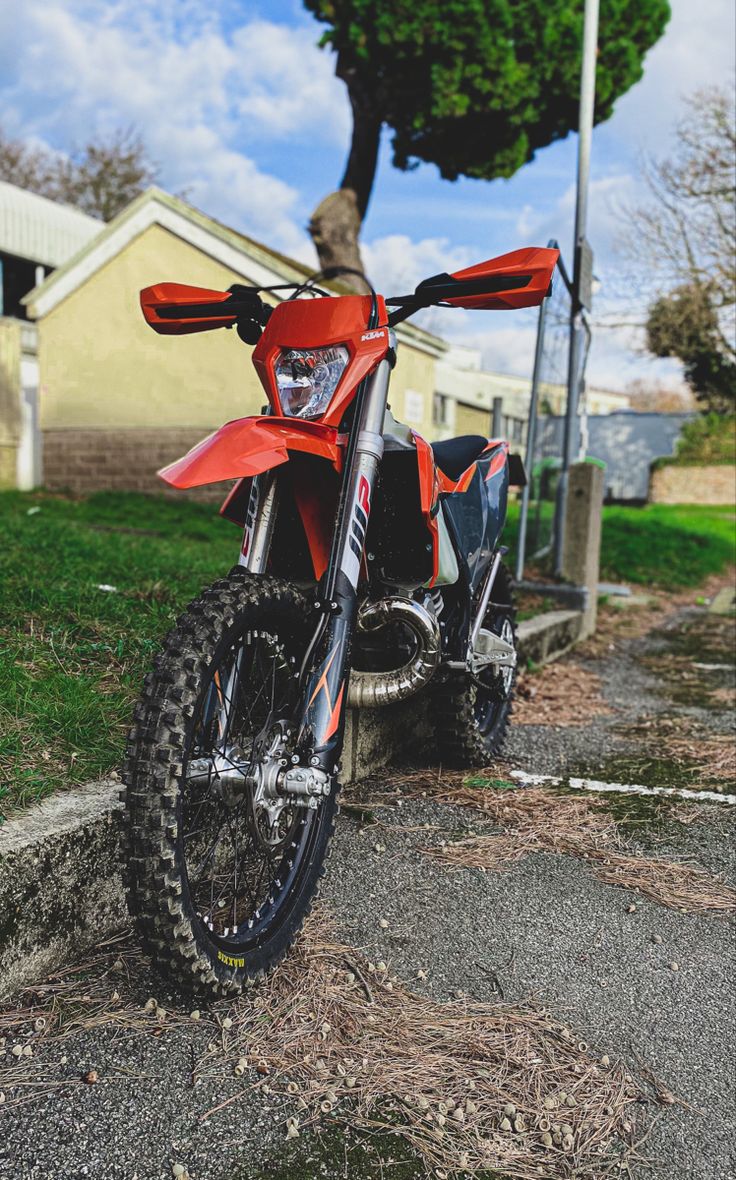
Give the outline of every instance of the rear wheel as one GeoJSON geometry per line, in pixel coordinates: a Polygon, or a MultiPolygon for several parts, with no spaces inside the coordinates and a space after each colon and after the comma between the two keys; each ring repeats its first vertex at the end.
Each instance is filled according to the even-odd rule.
{"type": "Polygon", "coordinates": [[[310,909],[317,890],[334,825],[337,787],[313,809],[269,789],[268,773],[249,778],[249,769],[260,764],[275,778],[278,767],[288,761],[294,715],[298,702],[298,673],[310,630],[304,626],[308,605],[304,596],[286,583],[237,571],[205,592],[178,621],[146,682],[129,740],[125,769],[125,848],[129,904],[154,963],[182,985],[216,994],[233,993],[272,968],[285,955],[310,909]]]}
{"type": "MultiPolygon", "coordinates": [[[[516,673],[516,667],[498,667],[488,666],[475,678],[464,672],[454,673],[435,688],[433,695],[435,723],[440,759],[449,765],[464,768],[482,766],[500,753],[507,733],[511,715],[516,673]]],[[[482,627],[493,632],[516,648],[516,630],[511,577],[502,564],[496,576],[490,602],[482,627]]]]}

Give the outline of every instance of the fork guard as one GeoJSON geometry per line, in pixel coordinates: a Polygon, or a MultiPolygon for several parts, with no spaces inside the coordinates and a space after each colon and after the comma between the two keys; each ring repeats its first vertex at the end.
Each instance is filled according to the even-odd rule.
{"type": "Polygon", "coordinates": [[[343,468],[345,438],[337,429],[318,422],[288,418],[254,416],[231,421],[198,443],[183,457],[159,470],[158,475],[166,484],[178,489],[187,489],[208,484],[255,476],[289,461],[289,451],[300,451],[328,459],[339,474],[343,468]]]}

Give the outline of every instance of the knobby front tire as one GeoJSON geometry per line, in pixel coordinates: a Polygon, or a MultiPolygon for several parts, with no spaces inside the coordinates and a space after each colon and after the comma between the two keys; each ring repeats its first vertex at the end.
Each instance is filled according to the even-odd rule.
{"type": "Polygon", "coordinates": [[[272,814],[256,804],[252,790],[229,797],[212,768],[215,751],[237,749],[239,759],[249,758],[254,735],[263,733],[264,720],[295,708],[296,676],[308,637],[306,596],[285,582],[235,569],[228,578],[216,582],[189,606],[167,638],[145,683],[129,736],[124,766],[123,859],[128,904],[145,947],[156,968],[183,988],[212,995],[235,994],[271,970],[286,954],[314,904],[338,813],[337,784],[315,811],[287,805],[271,825],[272,814]]]}

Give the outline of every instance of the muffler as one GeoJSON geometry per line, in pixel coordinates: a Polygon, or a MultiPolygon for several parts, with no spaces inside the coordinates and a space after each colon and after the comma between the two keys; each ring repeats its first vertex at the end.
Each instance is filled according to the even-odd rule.
{"type": "Polygon", "coordinates": [[[408,662],[399,668],[386,672],[368,672],[354,669],[350,672],[348,703],[351,707],[382,707],[407,698],[423,688],[432,678],[440,662],[441,644],[439,625],[436,617],[415,601],[401,597],[391,597],[365,605],[358,614],[358,631],[374,631],[393,623],[400,623],[411,631],[416,641],[416,650],[408,662]]]}

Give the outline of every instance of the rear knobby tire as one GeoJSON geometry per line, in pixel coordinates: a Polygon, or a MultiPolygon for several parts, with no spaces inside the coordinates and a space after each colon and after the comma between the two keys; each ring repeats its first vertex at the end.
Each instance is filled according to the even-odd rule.
{"type": "MultiPolygon", "coordinates": [[[[197,820],[194,826],[212,819],[213,810],[226,805],[205,795],[211,781],[192,787],[186,776],[191,747],[201,754],[202,702],[218,680],[215,674],[243,636],[278,638],[279,652],[293,652],[284,678],[296,683],[290,666],[298,667],[309,629],[305,624],[309,605],[304,595],[285,581],[251,575],[236,568],[228,578],[216,582],[188,607],[168,636],[143,689],[128,740],[124,770],[123,855],[128,903],[146,950],[157,969],[183,988],[212,995],[235,994],[271,970],[286,954],[305,920],[318,892],[337,813],[337,784],[315,812],[294,809],[291,836],[302,841],[297,854],[289,853],[299,867],[290,874],[275,870],[290,883],[286,892],[272,889],[279,902],[262,907],[273,920],[251,938],[247,926],[227,939],[228,927],[209,929],[191,894],[202,888],[197,879],[190,888],[183,830],[194,806],[197,820]],[[186,793],[199,790],[195,805],[186,793]]],[[[238,893],[238,842],[234,843],[235,879],[233,897],[238,893]]],[[[257,851],[262,846],[248,828],[244,810],[245,831],[257,851]]],[[[218,850],[211,857],[213,879],[219,884],[215,866],[218,850]]],[[[261,853],[270,867],[276,858],[267,851],[261,853]]]]}
{"type": "MultiPolygon", "coordinates": [[[[512,675],[506,677],[506,684],[500,670],[481,673],[479,679],[488,686],[485,691],[465,672],[454,672],[436,686],[433,692],[433,710],[439,757],[444,764],[459,768],[483,767],[501,752],[508,730],[511,716],[516,674],[515,668],[512,675]]],[[[507,640],[512,634],[515,649],[517,640],[511,576],[502,564],[498,571],[491,596],[491,601],[482,626],[500,634],[505,628],[507,640]]]]}

